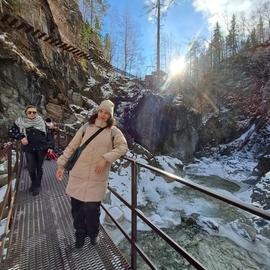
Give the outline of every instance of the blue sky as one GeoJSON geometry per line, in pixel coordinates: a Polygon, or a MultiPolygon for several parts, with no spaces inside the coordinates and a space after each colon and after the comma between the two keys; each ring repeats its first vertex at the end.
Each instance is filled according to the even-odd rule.
{"type": "MultiPolygon", "coordinates": [[[[146,66],[155,65],[156,41],[156,25],[154,21],[149,19],[149,15],[146,10],[145,0],[106,0],[110,6],[108,13],[104,21],[104,32],[110,32],[112,28],[112,24],[110,16],[116,12],[121,15],[127,9],[140,30],[141,35],[140,40],[140,46],[145,64],[144,62],[143,72],[150,72],[151,68],[146,66]]],[[[175,42],[175,43],[179,44],[181,54],[185,53],[188,41],[200,32],[202,34],[207,37],[208,35],[208,28],[206,19],[204,19],[202,13],[196,11],[192,5],[192,1],[188,0],[178,1],[177,4],[167,10],[166,16],[162,18],[162,23],[161,34],[171,35],[175,42]]]]}
{"type": "MultiPolygon", "coordinates": [[[[173,36],[174,41],[180,48],[178,51],[183,55],[187,50],[187,43],[194,37],[199,35],[209,40],[211,30],[218,20],[222,28],[225,33],[233,13],[237,15],[244,14],[248,18],[257,7],[270,0],[176,0],[176,4],[168,9],[165,16],[162,20],[161,36],[165,34],[173,36]]],[[[116,13],[123,14],[126,9],[140,30],[141,35],[140,40],[140,48],[145,62],[141,68],[143,73],[149,73],[151,70],[145,66],[156,65],[155,59],[156,49],[156,26],[153,20],[149,20],[149,14],[145,11],[146,2],[153,2],[157,0],[106,0],[110,7],[104,21],[104,27],[103,32],[114,32],[117,23],[110,18],[116,13]]],[[[248,20],[248,23],[253,24],[252,20],[248,20]]],[[[163,3],[171,0],[162,0],[163,3]]]]}

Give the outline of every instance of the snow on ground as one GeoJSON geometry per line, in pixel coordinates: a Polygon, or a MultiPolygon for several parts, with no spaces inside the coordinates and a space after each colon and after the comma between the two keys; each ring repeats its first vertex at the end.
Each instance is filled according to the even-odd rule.
{"type": "MultiPolygon", "coordinates": [[[[237,146],[241,145],[242,141],[243,143],[244,141],[249,135],[253,133],[256,127],[254,123],[247,131],[243,133],[240,137],[236,139],[232,142],[225,145],[227,148],[227,146],[231,147],[229,146],[235,146],[233,145],[237,146]]],[[[224,145],[219,146],[222,148],[224,145]]]]}
{"type": "MultiPolygon", "coordinates": [[[[93,87],[97,82],[94,78],[90,76],[88,79],[87,84],[88,87],[93,87]]],[[[85,88],[84,91],[87,91],[85,88]]]]}
{"type": "Polygon", "coordinates": [[[214,175],[219,177],[225,179],[232,181],[238,181],[240,182],[247,179],[250,174],[257,163],[254,159],[246,156],[246,154],[242,154],[240,153],[230,157],[226,156],[221,156],[217,159],[210,158],[206,157],[199,159],[201,160],[196,160],[196,163],[191,164],[185,167],[185,170],[188,174],[190,171],[193,175],[195,174],[199,175],[210,176],[214,175]]]}
{"type": "Polygon", "coordinates": [[[236,151],[232,156],[221,155],[218,153],[220,149],[233,146],[238,146],[255,130],[255,125],[252,125],[247,131],[238,138],[232,142],[224,145],[220,145],[218,149],[213,148],[212,150],[213,154],[212,157],[204,157],[200,159],[196,160],[196,162],[185,167],[185,170],[188,175],[190,171],[193,175],[214,176],[218,176],[223,179],[226,179],[230,181],[236,181],[240,183],[248,178],[251,174],[255,166],[257,165],[257,161],[254,157],[254,153],[250,152],[240,151],[236,151]]]}
{"type": "Polygon", "coordinates": [[[1,42],[5,41],[5,40],[7,36],[7,34],[5,33],[1,33],[0,36],[0,41],[3,41],[1,42]]]}
{"type": "MultiPolygon", "coordinates": [[[[165,178],[150,171],[144,168],[139,168],[138,190],[138,205],[144,207],[148,207],[153,210],[149,218],[158,221],[158,225],[162,227],[166,227],[170,225],[170,221],[173,216],[174,224],[181,221],[180,217],[177,213],[182,210],[188,215],[195,213],[199,213],[213,219],[220,209],[220,205],[212,203],[209,199],[202,195],[196,195],[185,187],[185,197],[180,195],[185,186],[175,181],[171,182],[167,182],[165,178]],[[178,218],[174,218],[177,214],[178,218]]],[[[218,161],[205,158],[195,164],[185,167],[190,171],[194,172],[194,174],[211,176],[212,175],[218,175],[223,178],[227,177],[230,182],[230,175],[232,175],[234,180],[244,180],[242,169],[240,165],[237,166],[239,170],[234,177],[233,171],[233,167],[238,163],[233,160],[229,161],[222,160],[218,161]]],[[[130,183],[131,179],[130,174],[131,167],[121,167],[121,176],[116,172],[111,174],[110,185],[115,188],[126,200],[131,201],[131,188],[130,183]]],[[[181,160],[165,156],[158,156],[156,159],[164,170],[174,173],[178,170],[178,165],[182,164],[181,160]]],[[[250,190],[246,189],[240,189],[238,198],[246,202],[250,202],[250,190]]],[[[236,199],[236,193],[225,190],[217,187],[215,191],[232,198],[236,199]]],[[[113,197],[112,200],[112,205],[122,206],[122,204],[118,199],[113,197]]],[[[143,156],[137,155],[135,160],[147,164],[143,156]]],[[[251,167],[250,163],[255,163],[243,161],[242,167],[247,164],[251,167]]],[[[128,211],[126,218],[130,219],[128,211]]],[[[122,161],[122,166],[124,162],[122,161]]]]}
{"type": "Polygon", "coordinates": [[[0,236],[4,234],[6,228],[7,220],[8,219],[4,219],[0,221],[0,236]]]}
{"type": "Polygon", "coordinates": [[[179,169],[179,165],[181,168],[183,165],[182,161],[176,158],[175,158],[168,156],[155,156],[155,161],[156,159],[161,166],[162,166],[163,170],[164,170],[171,173],[175,173],[177,170],[177,166],[179,169]]]}
{"type": "MultiPolygon", "coordinates": [[[[5,186],[0,187],[0,202],[2,202],[4,198],[7,188],[7,185],[3,185],[5,186]]],[[[15,185],[16,183],[16,179],[15,179],[13,180],[12,181],[12,189],[14,190],[15,185]]]]}
{"type": "Polygon", "coordinates": [[[90,114],[92,114],[92,112],[98,105],[97,103],[90,99],[82,95],[83,102],[84,101],[87,105],[89,107],[94,109],[89,110],[91,111],[87,110],[86,111],[90,114]]]}
{"type": "Polygon", "coordinates": [[[2,163],[0,163],[0,174],[3,174],[7,172],[7,161],[6,161],[2,163]]]}
{"type": "Polygon", "coordinates": [[[7,185],[6,185],[0,188],[0,202],[2,202],[4,198],[7,188],[7,185]]]}
{"type": "Polygon", "coordinates": [[[104,99],[106,99],[110,97],[113,92],[112,88],[111,88],[110,84],[106,84],[102,86],[101,89],[102,94],[104,99]]]}

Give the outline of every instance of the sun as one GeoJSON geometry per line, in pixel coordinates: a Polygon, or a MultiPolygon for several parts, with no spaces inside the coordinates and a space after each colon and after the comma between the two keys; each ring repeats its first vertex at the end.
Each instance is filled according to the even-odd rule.
{"type": "Polygon", "coordinates": [[[186,67],[186,65],[184,57],[180,57],[173,59],[170,64],[169,67],[169,72],[172,76],[176,76],[175,75],[183,73],[186,67]]]}

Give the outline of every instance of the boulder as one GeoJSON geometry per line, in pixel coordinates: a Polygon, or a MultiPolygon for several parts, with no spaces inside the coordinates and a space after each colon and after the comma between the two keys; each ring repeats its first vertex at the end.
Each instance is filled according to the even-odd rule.
{"type": "Polygon", "coordinates": [[[62,121],[63,117],[63,110],[62,106],[56,104],[50,103],[49,102],[46,106],[47,113],[48,114],[46,115],[52,119],[57,122],[62,121]]]}

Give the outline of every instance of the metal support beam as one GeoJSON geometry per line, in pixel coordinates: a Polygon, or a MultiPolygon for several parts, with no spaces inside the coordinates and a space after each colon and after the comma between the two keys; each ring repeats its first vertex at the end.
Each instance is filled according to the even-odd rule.
{"type": "Polygon", "coordinates": [[[68,52],[72,52],[70,53],[74,54],[74,52],[78,49],[74,47],[71,51],[68,52]]]}
{"type": "Polygon", "coordinates": [[[27,24],[23,22],[24,23],[22,23],[15,29],[17,30],[21,30],[25,28],[27,28],[27,24]]]}
{"type": "Polygon", "coordinates": [[[63,43],[62,40],[59,40],[58,42],[54,44],[56,46],[61,45],[63,43]]]}
{"type": "Polygon", "coordinates": [[[67,48],[68,44],[63,42],[64,43],[57,48],[64,49],[65,49],[66,46],[67,48]]]}
{"type": "Polygon", "coordinates": [[[28,26],[28,28],[23,32],[28,33],[29,33],[33,31],[34,31],[34,27],[30,26],[28,26]]]}

